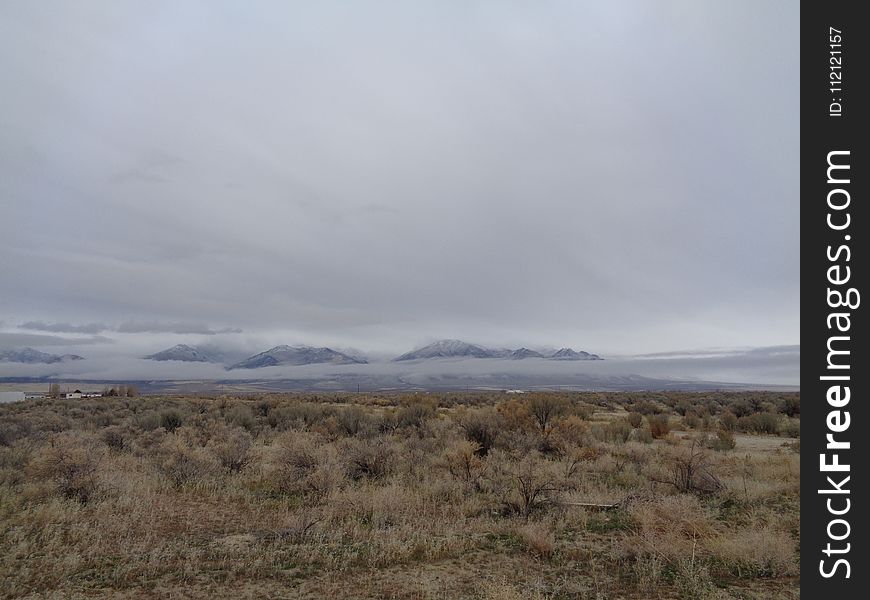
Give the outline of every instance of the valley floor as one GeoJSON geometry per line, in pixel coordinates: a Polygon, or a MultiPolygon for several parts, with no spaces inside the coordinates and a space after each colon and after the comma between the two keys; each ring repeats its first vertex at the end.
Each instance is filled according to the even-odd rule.
{"type": "Polygon", "coordinates": [[[0,598],[186,598],[603,599],[690,598],[799,598],[799,394],[766,392],[638,393],[442,394],[395,395],[290,394],[249,397],[156,397],[29,401],[0,406],[0,598]]]}

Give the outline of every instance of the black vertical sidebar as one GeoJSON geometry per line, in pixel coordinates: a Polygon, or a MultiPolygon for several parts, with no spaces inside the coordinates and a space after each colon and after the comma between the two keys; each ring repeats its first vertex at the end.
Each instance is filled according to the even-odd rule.
{"type": "Polygon", "coordinates": [[[870,456],[870,411],[867,407],[870,373],[862,348],[870,345],[863,302],[870,302],[870,297],[860,298],[870,265],[866,250],[870,215],[867,210],[870,155],[867,150],[867,114],[870,108],[866,82],[870,74],[867,46],[870,35],[870,23],[858,16],[861,3],[813,0],[801,3],[801,168],[801,422],[801,591],[805,598],[864,599],[870,592],[869,533],[866,526],[870,501],[866,492],[870,479],[867,466],[870,456]]]}

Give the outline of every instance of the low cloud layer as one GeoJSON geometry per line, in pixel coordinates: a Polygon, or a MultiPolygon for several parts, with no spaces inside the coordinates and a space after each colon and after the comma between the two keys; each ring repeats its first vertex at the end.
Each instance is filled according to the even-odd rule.
{"type": "Polygon", "coordinates": [[[551,361],[540,359],[513,360],[493,359],[441,359],[408,363],[399,363],[382,360],[363,365],[308,365],[226,370],[220,365],[203,363],[157,362],[105,352],[96,352],[88,359],[71,363],[44,365],[18,365],[0,362],[0,377],[41,377],[117,381],[191,380],[220,381],[272,380],[365,381],[375,388],[400,387],[411,384],[421,387],[451,385],[455,387],[480,384],[505,388],[520,388],[534,386],[584,385],[592,379],[602,386],[611,381],[616,385],[634,376],[688,383],[701,381],[734,384],[799,386],[800,347],[780,348],[764,348],[703,357],[660,358],[655,360],[624,357],[601,361],[551,361]]]}
{"type": "Polygon", "coordinates": [[[240,333],[243,331],[238,328],[229,328],[213,329],[204,324],[192,323],[176,323],[142,322],[129,321],[120,324],[115,331],[122,333],[163,333],[186,334],[213,335],[231,333],[240,333]]]}

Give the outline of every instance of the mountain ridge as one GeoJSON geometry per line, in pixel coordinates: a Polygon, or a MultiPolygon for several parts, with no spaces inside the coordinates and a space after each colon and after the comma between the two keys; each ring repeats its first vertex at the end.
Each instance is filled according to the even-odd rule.
{"type": "Polygon", "coordinates": [[[367,359],[351,356],[327,347],[315,347],[303,345],[292,346],[286,345],[280,345],[254,355],[227,367],[228,370],[237,369],[253,369],[271,366],[320,364],[324,363],[337,364],[367,364],[367,359]]]}
{"type": "Polygon", "coordinates": [[[67,354],[59,355],[42,352],[29,347],[18,349],[12,349],[0,350],[0,362],[11,362],[31,364],[52,364],[62,362],[68,362],[84,360],[84,357],[72,354],[67,354]]]}
{"type": "Polygon", "coordinates": [[[405,353],[393,359],[394,362],[443,358],[471,357],[476,358],[507,358],[518,360],[529,358],[539,358],[551,360],[603,360],[600,356],[584,351],[576,351],[570,348],[563,348],[551,354],[545,354],[523,347],[514,350],[498,349],[492,349],[455,339],[443,339],[405,353]]]}

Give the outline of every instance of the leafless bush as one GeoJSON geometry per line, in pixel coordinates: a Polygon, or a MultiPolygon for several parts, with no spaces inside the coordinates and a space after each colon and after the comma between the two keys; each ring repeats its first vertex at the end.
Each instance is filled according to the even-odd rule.
{"type": "Polygon", "coordinates": [[[191,447],[181,440],[172,436],[168,436],[161,445],[155,461],[155,465],[159,473],[165,477],[177,488],[197,481],[212,473],[215,465],[212,457],[199,447],[191,447]]]}
{"type": "Polygon", "coordinates": [[[445,461],[448,469],[453,477],[472,487],[479,488],[480,479],[483,477],[486,469],[486,462],[480,457],[479,448],[475,443],[464,440],[448,451],[445,455],[445,461]]]}
{"type": "Polygon", "coordinates": [[[130,440],[130,432],[123,427],[119,426],[112,426],[102,430],[100,436],[105,445],[114,451],[121,452],[129,450],[130,440]]]}
{"type": "Polygon", "coordinates": [[[230,429],[225,429],[219,434],[212,437],[208,445],[222,467],[233,474],[240,471],[249,463],[251,458],[250,451],[252,443],[251,435],[244,429],[237,427],[230,429]]]}
{"type": "Polygon", "coordinates": [[[338,461],[330,447],[318,446],[317,441],[311,434],[296,434],[280,440],[276,458],[277,462],[274,472],[269,476],[283,493],[307,496],[316,500],[324,499],[341,486],[344,478],[343,466],[338,461]]]}
{"type": "Polygon", "coordinates": [[[466,439],[476,445],[476,453],[481,456],[485,456],[492,449],[496,442],[498,435],[498,415],[494,411],[488,410],[473,411],[463,415],[459,418],[459,423],[465,435],[466,439]]]}
{"type": "Polygon", "coordinates": [[[655,476],[651,477],[653,481],[673,486],[677,491],[684,493],[711,494],[723,490],[724,486],[720,480],[712,471],[709,464],[709,457],[701,445],[694,441],[689,449],[679,448],[664,457],[667,464],[665,477],[655,476]]]}
{"type": "Polygon", "coordinates": [[[541,436],[545,438],[549,436],[551,430],[556,418],[564,412],[566,408],[566,403],[562,398],[549,394],[535,394],[529,401],[528,408],[540,431],[541,436]]]}
{"type": "Polygon", "coordinates": [[[588,443],[588,437],[590,428],[587,422],[579,416],[573,414],[557,421],[553,429],[553,436],[559,443],[562,447],[575,446],[581,446],[588,443]]]}
{"type": "Polygon", "coordinates": [[[227,411],[226,416],[227,423],[243,428],[249,431],[253,431],[256,426],[256,419],[250,406],[246,404],[236,404],[227,411]]]}
{"type": "Polygon", "coordinates": [[[397,420],[399,427],[421,427],[424,423],[435,415],[435,406],[431,403],[418,400],[400,409],[397,414],[397,420]]]}
{"type": "Polygon", "coordinates": [[[549,502],[553,493],[558,491],[560,478],[555,465],[534,452],[518,460],[500,456],[493,482],[507,514],[517,514],[527,521],[532,513],[549,502]]]}
{"type": "Polygon", "coordinates": [[[369,479],[376,479],[384,477],[393,469],[395,456],[392,447],[386,442],[380,439],[368,440],[362,440],[350,439],[342,446],[341,451],[343,460],[347,474],[352,480],[369,479]]]}
{"type": "Polygon", "coordinates": [[[359,406],[351,406],[339,410],[336,415],[336,421],[341,431],[344,435],[351,436],[357,435],[364,430],[368,421],[367,416],[359,406]]]}
{"type": "Polygon", "coordinates": [[[96,443],[75,433],[63,433],[50,438],[49,444],[36,453],[29,466],[30,473],[36,478],[51,481],[59,494],[66,498],[85,503],[92,499],[99,490],[98,469],[103,456],[96,443]]]}

